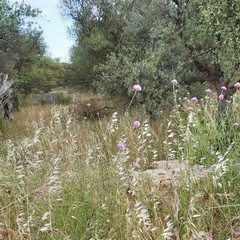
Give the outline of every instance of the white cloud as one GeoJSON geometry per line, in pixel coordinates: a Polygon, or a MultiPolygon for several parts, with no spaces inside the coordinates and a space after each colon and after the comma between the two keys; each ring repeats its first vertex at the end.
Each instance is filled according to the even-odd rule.
{"type": "Polygon", "coordinates": [[[61,58],[59,59],[63,62],[68,62],[70,61],[69,57],[69,53],[70,49],[73,44],[73,41],[67,40],[65,40],[62,44],[61,46],[54,47],[50,49],[49,50],[50,53],[52,57],[57,58],[61,58]]]}

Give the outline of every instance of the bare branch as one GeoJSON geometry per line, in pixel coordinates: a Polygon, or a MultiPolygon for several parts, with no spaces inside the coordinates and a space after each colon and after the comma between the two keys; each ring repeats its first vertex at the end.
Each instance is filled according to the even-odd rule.
{"type": "Polygon", "coordinates": [[[13,82],[12,80],[8,80],[8,75],[2,74],[0,76],[0,97],[1,101],[7,101],[10,97],[12,92],[12,88],[11,87],[13,82]]]}
{"type": "Polygon", "coordinates": [[[1,74],[0,77],[0,110],[2,110],[3,108],[4,114],[4,118],[9,119],[10,117],[10,108],[11,104],[10,101],[11,97],[12,89],[11,87],[13,82],[12,80],[8,80],[8,75],[6,74],[1,74]]]}

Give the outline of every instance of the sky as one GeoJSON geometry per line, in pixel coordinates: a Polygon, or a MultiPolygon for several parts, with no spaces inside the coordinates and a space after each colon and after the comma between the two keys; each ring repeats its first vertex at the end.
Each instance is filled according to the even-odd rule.
{"type": "MultiPolygon", "coordinates": [[[[48,47],[48,55],[53,58],[60,58],[60,61],[65,62],[69,62],[69,51],[74,42],[69,36],[67,31],[67,27],[71,26],[71,21],[64,19],[61,15],[59,5],[59,0],[24,0],[25,4],[30,4],[34,8],[39,8],[42,12],[43,18],[38,20],[38,25],[40,25],[43,31],[43,36],[46,43],[48,47]]],[[[11,3],[18,2],[22,2],[22,0],[10,0],[11,3]]]]}

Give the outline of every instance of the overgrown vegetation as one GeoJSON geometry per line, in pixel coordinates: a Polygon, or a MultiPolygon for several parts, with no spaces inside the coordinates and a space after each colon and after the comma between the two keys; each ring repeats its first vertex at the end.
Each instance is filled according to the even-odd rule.
{"type": "Polygon", "coordinates": [[[32,23],[26,21],[27,17],[38,18],[40,11],[22,3],[12,5],[6,0],[0,1],[0,72],[7,72],[19,82],[18,91],[27,94],[41,90],[47,93],[55,85],[87,84],[94,92],[94,98],[87,91],[81,99],[75,95],[72,102],[62,97],[55,106],[26,104],[19,112],[14,113],[11,121],[0,120],[0,239],[37,239],[41,240],[80,239],[155,239],[197,240],[201,239],[236,240],[240,238],[240,201],[239,146],[240,142],[239,103],[240,11],[238,1],[223,0],[219,1],[177,1],[141,0],[137,1],[105,0],[60,0],[63,12],[74,21],[73,32],[77,40],[71,52],[71,63],[64,64],[45,56],[46,50],[40,31],[34,29],[32,23]],[[166,168],[162,169],[161,175],[153,174],[161,160],[167,160],[166,168]],[[180,171],[178,163],[171,174],[168,166],[174,160],[185,167],[180,171]],[[104,93],[104,97],[95,93],[99,90],[104,93]],[[180,173],[179,177],[173,177],[175,171],[180,173]],[[104,98],[111,95],[111,100],[104,98]]]}
{"type": "MultiPolygon", "coordinates": [[[[4,144],[1,145],[1,188],[0,199],[1,231],[2,239],[197,239],[238,239],[239,235],[240,192],[239,157],[239,128],[235,118],[229,118],[228,131],[219,129],[219,121],[215,103],[211,94],[198,101],[190,98],[181,99],[182,106],[176,105],[167,118],[150,124],[146,115],[136,116],[138,112],[118,115],[116,111],[112,116],[93,121],[86,120],[76,121],[65,106],[27,106],[27,115],[22,112],[16,113],[13,122],[5,123],[4,144]],[[144,170],[153,168],[155,162],[161,159],[177,159],[185,163],[187,167],[178,180],[170,179],[156,184],[144,175],[144,170]],[[202,166],[200,175],[191,171],[191,166],[202,166]]],[[[235,107],[237,115],[240,107],[236,101],[235,107]]]]}
{"type": "MultiPolygon", "coordinates": [[[[222,85],[226,86],[227,90],[224,94],[224,101],[229,100],[235,92],[233,85],[239,80],[240,32],[240,11],[238,1],[223,0],[219,1],[195,1],[181,0],[163,1],[159,0],[119,1],[97,0],[83,1],[75,0],[69,1],[61,0],[64,14],[71,18],[74,23],[73,32],[76,38],[76,43],[72,51],[72,78],[80,82],[87,80],[104,93],[114,96],[121,96],[123,100],[127,101],[132,97],[130,89],[133,84],[140,83],[145,89],[142,99],[145,103],[148,114],[153,118],[159,114],[159,106],[166,103],[171,87],[169,79],[178,78],[182,85],[182,96],[186,95],[186,88],[193,93],[201,95],[200,89],[205,82],[220,95],[222,85]]],[[[221,111],[224,112],[224,103],[221,111]]]]}

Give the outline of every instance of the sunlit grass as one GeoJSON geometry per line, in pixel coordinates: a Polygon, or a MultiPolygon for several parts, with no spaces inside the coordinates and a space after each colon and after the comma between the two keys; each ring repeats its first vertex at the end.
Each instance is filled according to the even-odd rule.
{"type": "MultiPolygon", "coordinates": [[[[13,121],[3,123],[2,127],[0,161],[1,166],[0,177],[1,181],[0,200],[0,231],[2,239],[150,239],[237,239],[240,210],[239,151],[239,129],[229,125],[230,131],[219,128],[216,118],[216,103],[210,97],[194,104],[194,111],[187,111],[190,99],[184,99],[179,107],[173,109],[160,120],[151,122],[139,108],[133,109],[126,115],[115,113],[111,116],[105,116],[100,119],[90,120],[86,119],[78,120],[72,116],[68,106],[28,106],[13,114],[13,121]],[[154,160],[175,159],[186,162],[188,167],[177,184],[167,180],[156,185],[148,178],[138,176],[146,170],[154,167],[154,160]],[[209,173],[200,178],[189,169],[197,164],[209,169],[209,173]],[[132,125],[137,120],[142,124],[139,128],[132,125]],[[122,150],[116,146],[120,143],[125,144],[122,150]],[[232,138],[225,142],[224,137],[232,138]],[[135,167],[137,162],[139,167],[135,167]]],[[[236,120],[235,116],[229,121],[232,125],[236,120]]]]}

